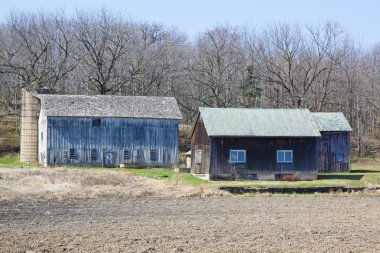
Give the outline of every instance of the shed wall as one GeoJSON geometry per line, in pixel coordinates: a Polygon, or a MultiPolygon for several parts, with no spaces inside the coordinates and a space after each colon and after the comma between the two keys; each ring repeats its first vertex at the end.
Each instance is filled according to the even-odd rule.
{"type": "Polygon", "coordinates": [[[94,118],[70,117],[48,117],[47,124],[47,164],[60,164],[91,165],[95,166],[112,165],[117,166],[123,162],[128,166],[161,167],[175,167],[178,163],[178,120],[170,119],[150,119],[128,118],[100,118],[100,122],[94,122],[94,118]],[[129,152],[129,156],[125,156],[125,152],[129,152]],[[155,155],[150,151],[154,150],[155,155]]]}
{"type": "Polygon", "coordinates": [[[197,174],[208,174],[210,165],[210,140],[203,122],[201,116],[199,116],[194,127],[192,136],[191,141],[191,150],[192,154],[191,167],[191,172],[197,174]],[[195,161],[198,151],[201,151],[201,157],[200,162],[195,161]]]}
{"type": "Polygon", "coordinates": [[[312,179],[316,177],[317,171],[317,138],[237,138],[219,138],[212,138],[211,145],[211,158],[210,179],[261,179],[265,178],[273,180],[278,179],[285,175],[299,174],[301,178],[308,179],[312,179]],[[230,150],[246,150],[246,162],[237,164],[229,162],[229,156],[230,150]],[[293,150],[293,163],[277,163],[277,150],[293,150]]]}
{"type": "Polygon", "coordinates": [[[321,132],[322,137],[318,141],[318,167],[320,172],[345,172],[350,170],[350,132],[321,132]],[[338,161],[337,157],[340,153],[343,157],[343,161],[338,161]]]}

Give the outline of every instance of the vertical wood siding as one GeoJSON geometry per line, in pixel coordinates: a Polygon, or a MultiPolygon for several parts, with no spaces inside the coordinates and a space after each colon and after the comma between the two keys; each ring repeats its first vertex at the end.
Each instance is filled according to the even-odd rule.
{"type": "Polygon", "coordinates": [[[320,172],[335,172],[350,171],[350,132],[321,132],[322,137],[318,141],[318,166],[320,172]],[[342,153],[343,157],[343,161],[337,161],[337,155],[342,153]]]}
{"type": "Polygon", "coordinates": [[[178,120],[166,119],[113,118],[101,118],[100,126],[93,126],[93,118],[65,117],[48,117],[47,135],[48,139],[47,146],[47,156],[48,164],[69,164],[103,166],[105,152],[111,153],[115,167],[123,162],[130,165],[156,167],[168,166],[172,167],[178,164],[178,120]],[[124,150],[129,150],[132,159],[124,160],[124,150]],[[74,158],[70,158],[70,149],[74,149],[75,154],[74,158]],[[156,159],[151,158],[151,150],[155,150],[156,154],[156,159]],[[93,151],[95,154],[91,155],[93,151]]]}
{"type": "Polygon", "coordinates": [[[299,173],[317,175],[317,151],[316,138],[241,138],[235,137],[233,138],[212,138],[211,146],[210,177],[217,179],[218,176],[227,176],[231,175],[238,178],[247,179],[255,179],[257,174],[273,174],[278,176],[299,173]],[[229,151],[237,149],[246,150],[246,162],[237,164],[229,163],[229,151]],[[277,150],[293,150],[293,163],[277,163],[277,150]]]}
{"type": "Polygon", "coordinates": [[[192,158],[191,162],[192,166],[191,167],[191,171],[192,173],[201,174],[205,174],[209,173],[210,161],[210,140],[203,122],[201,117],[200,115],[194,127],[194,128],[191,140],[191,144],[192,158]],[[202,158],[200,163],[196,163],[195,160],[195,155],[198,149],[202,151],[202,158]]]}

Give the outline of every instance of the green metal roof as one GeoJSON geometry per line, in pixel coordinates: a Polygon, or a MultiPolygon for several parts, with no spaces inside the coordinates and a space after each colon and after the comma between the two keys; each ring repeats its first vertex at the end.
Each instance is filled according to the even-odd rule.
{"type": "Polygon", "coordinates": [[[234,108],[199,108],[199,111],[209,136],[219,136],[264,137],[317,137],[321,136],[319,131],[316,125],[313,121],[310,111],[307,109],[256,109],[234,108]]]}
{"type": "Polygon", "coordinates": [[[323,112],[319,112],[317,113],[311,113],[315,123],[320,131],[352,131],[352,129],[349,124],[343,113],[338,112],[338,113],[323,112]]]}

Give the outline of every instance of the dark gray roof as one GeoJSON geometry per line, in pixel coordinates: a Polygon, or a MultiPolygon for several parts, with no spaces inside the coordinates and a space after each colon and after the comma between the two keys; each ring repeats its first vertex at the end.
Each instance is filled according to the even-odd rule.
{"type": "Polygon", "coordinates": [[[312,113],[312,116],[320,132],[321,131],[352,131],[352,129],[349,124],[343,113],[337,112],[332,113],[328,112],[319,112],[315,113],[312,113]]]}
{"type": "Polygon", "coordinates": [[[99,95],[94,96],[78,95],[40,95],[36,95],[41,101],[41,113],[43,113],[47,116],[78,117],[117,117],[140,118],[154,118],[177,119],[181,119],[181,114],[176,99],[172,97],[128,96],[121,96],[99,95]]]}
{"type": "Polygon", "coordinates": [[[320,133],[311,116],[309,110],[305,109],[255,109],[233,108],[200,108],[199,111],[209,136],[228,136],[281,137],[319,137],[320,133]]]}

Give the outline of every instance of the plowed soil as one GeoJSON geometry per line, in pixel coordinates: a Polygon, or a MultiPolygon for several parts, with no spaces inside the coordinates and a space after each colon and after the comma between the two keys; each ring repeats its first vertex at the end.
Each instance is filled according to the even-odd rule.
{"type": "Polygon", "coordinates": [[[380,197],[351,197],[318,196],[276,197],[258,197],[187,198],[167,199],[152,198],[130,199],[114,199],[49,200],[41,201],[17,200],[0,202],[0,252],[155,252],[380,252],[380,197]]]}

